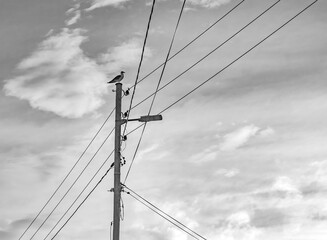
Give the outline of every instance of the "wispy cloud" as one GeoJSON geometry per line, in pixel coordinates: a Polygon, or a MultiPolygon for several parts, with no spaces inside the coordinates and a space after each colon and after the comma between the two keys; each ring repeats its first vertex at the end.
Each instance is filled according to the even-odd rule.
{"type": "Polygon", "coordinates": [[[254,125],[249,125],[238,129],[232,132],[227,134],[223,137],[223,141],[220,145],[220,150],[223,151],[231,151],[236,149],[242,146],[248,142],[250,138],[256,135],[260,129],[260,128],[254,125]]]}
{"type": "Polygon", "coordinates": [[[251,225],[251,221],[250,214],[246,211],[240,211],[232,214],[227,218],[227,225],[221,234],[220,239],[225,240],[230,240],[228,239],[235,240],[233,239],[246,240],[254,240],[259,239],[262,233],[263,232],[256,228],[251,225]]]}
{"type": "Polygon", "coordinates": [[[78,3],[73,6],[73,7],[66,11],[66,15],[71,17],[69,18],[71,19],[67,19],[65,22],[66,26],[70,26],[76,23],[77,23],[78,20],[80,20],[81,16],[80,4],[78,3]]]}
{"type": "Polygon", "coordinates": [[[98,8],[110,6],[117,7],[121,6],[124,3],[130,1],[128,0],[93,0],[91,6],[84,11],[91,11],[98,8]]]}
{"type": "Polygon", "coordinates": [[[194,5],[203,7],[208,8],[213,8],[218,7],[224,4],[226,4],[232,1],[230,0],[189,0],[188,3],[194,5]]]}
{"type": "Polygon", "coordinates": [[[22,72],[20,76],[7,80],[4,86],[4,89],[7,95],[17,97],[29,101],[30,105],[35,108],[55,113],[63,117],[77,118],[94,111],[104,103],[102,97],[107,91],[105,83],[106,77],[94,60],[87,57],[81,48],[81,44],[87,39],[80,28],[72,30],[67,29],[63,29],[59,34],[49,37],[41,43],[36,51],[18,65],[18,69],[22,72]]]}
{"type": "Polygon", "coordinates": [[[282,192],[288,195],[299,195],[301,194],[299,190],[290,178],[286,176],[282,176],[278,177],[272,187],[272,189],[273,191],[282,192]]]}
{"type": "MultiPolygon", "coordinates": [[[[4,87],[6,95],[10,96],[14,96],[28,101],[33,108],[52,112],[62,117],[75,118],[79,118],[86,114],[91,113],[98,109],[104,102],[102,98],[107,92],[106,84],[107,76],[134,65],[138,62],[141,54],[142,42],[137,38],[133,38],[122,43],[121,45],[109,48],[106,53],[100,54],[97,60],[86,57],[80,45],[88,39],[84,34],[86,32],[81,29],[69,29],[65,28],[59,33],[55,35],[51,32],[43,42],[39,44],[39,48],[27,58],[21,61],[17,67],[21,74],[14,78],[6,80],[4,87]]],[[[145,57],[151,57],[151,51],[147,48],[145,52],[145,57]]]]}

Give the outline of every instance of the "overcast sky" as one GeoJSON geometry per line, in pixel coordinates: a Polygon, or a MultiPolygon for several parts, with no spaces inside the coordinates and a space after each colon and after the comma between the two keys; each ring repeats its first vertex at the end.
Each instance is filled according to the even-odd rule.
{"type": "MultiPolygon", "coordinates": [[[[327,124],[327,46],[327,1],[318,1],[315,5],[247,55],[215,77],[193,93],[163,113],[163,121],[148,124],[133,166],[125,185],[210,240],[327,240],[327,124]]],[[[0,189],[0,238],[4,240],[18,239],[72,167],[114,107],[114,86],[106,83],[123,70],[126,74],[122,84],[125,90],[134,84],[152,1],[147,0],[1,0],[0,5],[0,189]]],[[[281,0],[273,8],[234,38],[164,89],[157,96],[151,113],[156,114],[222,69],[309,4],[311,0],[281,0]]],[[[245,0],[235,10],[167,64],[161,84],[167,83],[223,42],[273,4],[276,0],[245,0]]],[[[113,186],[113,171],[105,179],[56,238],[64,240],[109,239],[113,194],[109,191],[113,186]]],[[[121,239],[172,240],[188,240],[193,238],[185,234],[123,192],[124,218],[121,224],[121,239]]],[[[156,1],[140,77],[145,76],[164,61],[182,4],[179,0],[156,1]]],[[[176,52],[240,2],[240,0],[187,0],[171,53],[176,52]]],[[[113,149],[113,135],[107,141],[78,181],[33,239],[44,239],[113,149]]],[[[112,116],[62,187],[22,239],[30,238],[70,186],[112,129],[115,121],[112,116]]],[[[135,105],[154,91],[161,73],[160,69],[137,86],[134,101],[135,105]]],[[[123,145],[122,154],[128,163],[121,168],[123,180],[131,162],[141,131],[130,133],[123,145]]],[[[148,100],[131,111],[132,118],[147,114],[151,101],[148,100]]],[[[89,192],[113,161],[112,156],[100,171],[83,196],[89,192]]],[[[131,96],[123,97],[123,111],[127,110],[131,96]]],[[[133,122],[128,124],[128,132],[139,125],[133,122]]],[[[63,220],[49,236],[54,235],[63,220]]]]}

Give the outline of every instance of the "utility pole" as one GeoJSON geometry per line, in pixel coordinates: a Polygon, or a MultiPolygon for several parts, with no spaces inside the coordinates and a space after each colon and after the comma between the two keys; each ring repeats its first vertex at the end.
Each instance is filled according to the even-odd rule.
{"type": "Polygon", "coordinates": [[[119,82],[115,84],[116,86],[116,93],[115,128],[115,138],[114,173],[114,186],[113,190],[114,194],[113,215],[113,240],[119,240],[120,230],[120,210],[121,192],[122,188],[120,180],[121,176],[121,152],[120,154],[121,146],[121,128],[122,124],[126,124],[128,120],[129,121],[137,121],[142,122],[157,121],[162,120],[162,115],[152,115],[142,116],[137,119],[122,119],[122,113],[121,109],[122,101],[122,84],[119,82]]]}
{"type": "Polygon", "coordinates": [[[113,221],[113,240],[119,240],[120,226],[120,205],[121,189],[120,176],[121,158],[120,154],[121,146],[121,127],[122,123],[121,116],[121,112],[122,88],[122,84],[119,82],[115,84],[116,86],[116,99],[115,122],[115,138],[114,171],[114,188],[113,190],[114,194],[114,198],[113,221]]]}

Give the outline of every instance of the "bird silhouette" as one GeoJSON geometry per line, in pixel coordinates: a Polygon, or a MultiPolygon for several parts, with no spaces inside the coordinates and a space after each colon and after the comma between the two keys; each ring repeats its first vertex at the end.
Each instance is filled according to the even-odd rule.
{"type": "Polygon", "coordinates": [[[116,77],[111,80],[112,81],[107,82],[108,84],[112,83],[116,83],[121,81],[124,77],[124,73],[126,72],[122,71],[121,70],[121,74],[116,76],[116,77]]]}

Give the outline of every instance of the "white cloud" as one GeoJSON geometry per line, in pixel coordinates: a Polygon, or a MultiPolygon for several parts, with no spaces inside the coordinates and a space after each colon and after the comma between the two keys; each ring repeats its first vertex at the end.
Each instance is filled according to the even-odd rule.
{"type": "Polygon", "coordinates": [[[272,187],[272,189],[273,191],[284,192],[290,195],[299,195],[301,194],[299,190],[290,178],[285,176],[281,176],[277,178],[272,187]]]}
{"type": "MultiPolygon", "coordinates": [[[[140,59],[142,47],[142,41],[137,38],[133,38],[124,42],[119,46],[108,49],[107,53],[102,54],[98,59],[99,63],[103,66],[104,71],[110,73],[119,72],[125,68],[133,65],[137,63],[140,59]]],[[[151,56],[151,51],[146,47],[144,57],[146,58],[151,56]]]]}
{"type": "Polygon", "coordinates": [[[261,239],[260,236],[262,233],[262,231],[252,226],[251,225],[251,219],[249,213],[246,211],[240,211],[230,215],[227,219],[227,225],[226,227],[217,239],[222,240],[254,240],[261,239]]]}
{"type": "Polygon", "coordinates": [[[241,172],[239,171],[241,170],[237,169],[233,168],[235,169],[220,169],[214,172],[216,173],[213,174],[218,175],[222,175],[226,177],[231,178],[239,174],[241,172]]]}
{"type": "Polygon", "coordinates": [[[232,1],[230,0],[189,0],[188,3],[194,5],[201,6],[207,8],[211,8],[218,7],[224,4],[226,4],[232,1]]]}
{"type": "Polygon", "coordinates": [[[130,0],[93,0],[91,6],[84,11],[91,11],[98,8],[110,6],[118,7],[122,4],[129,1],[130,0]]]}
{"type": "Polygon", "coordinates": [[[237,212],[230,215],[227,220],[228,220],[228,225],[231,226],[242,227],[249,224],[251,220],[249,214],[245,211],[239,211],[241,212],[237,212]]]}
{"type": "Polygon", "coordinates": [[[275,130],[270,127],[267,127],[267,128],[260,131],[260,136],[265,137],[271,136],[271,135],[275,134],[275,130]]]}
{"type": "Polygon", "coordinates": [[[290,178],[285,176],[280,176],[282,177],[278,177],[273,185],[273,190],[280,191],[291,192],[291,193],[295,192],[299,192],[298,191],[292,182],[290,178]]]}
{"type": "Polygon", "coordinates": [[[80,46],[87,38],[81,34],[84,32],[80,29],[69,30],[64,28],[59,34],[49,37],[40,44],[37,50],[19,64],[18,69],[23,73],[15,78],[7,80],[4,86],[4,89],[7,95],[17,97],[28,101],[32,107],[43,110],[52,112],[64,117],[77,118],[94,111],[104,103],[102,96],[107,93],[106,82],[106,76],[100,69],[96,62],[86,57],[83,52],[80,46]]]}
{"type": "Polygon", "coordinates": [[[223,142],[220,145],[220,150],[223,151],[231,151],[236,149],[242,146],[247,142],[248,142],[250,138],[256,135],[260,129],[257,126],[253,125],[250,125],[243,127],[236,130],[235,131],[225,135],[223,138],[223,142]]]}
{"type": "Polygon", "coordinates": [[[74,24],[78,22],[77,21],[81,18],[81,10],[79,10],[80,6],[80,5],[78,2],[77,5],[76,3],[72,9],[71,7],[68,11],[67,9],[66,15],[71,15],[73,16],[69,19],[65,21],[66,26],[69,26],[74,24]]]}

